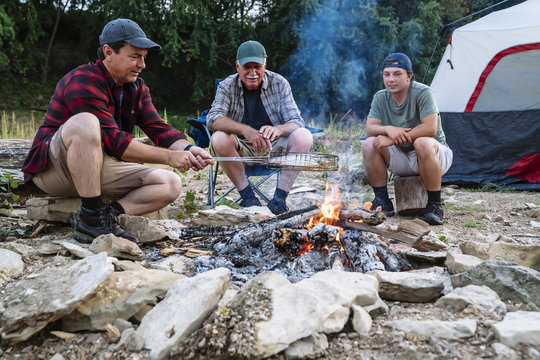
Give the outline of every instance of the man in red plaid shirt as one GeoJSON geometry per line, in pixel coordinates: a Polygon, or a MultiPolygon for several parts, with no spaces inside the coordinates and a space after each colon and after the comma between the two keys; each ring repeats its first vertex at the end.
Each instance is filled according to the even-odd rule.
{"type": "Polygon", "coordinates": [[[137,215],[148,213],[162,208],[179,197],[181,189],[181,179],[172,171],[148,167],[141,163],[154,163],[168,165],[183,172],[192,169],[197,171],[212,163],[211,156],[201,148],[194,146],[187,141],[186,135],[163,121],[152,103],[149,90],[138,74],[146,67],[145,58],[149,49],[160,49],[159,45],[149,39],[136,23],[128,19],[117,19],[106,24],[99,38],[98,62],[80,66],[63,77],[58,84],[22,169],[25,174],[25,180],[30,181],[47,193],[57,196],[79,196],[82,202],[80,219],[76,226],[74,237],[77,241],[88,243],[99,235],[111,233],[137,243],[138,239],[118,226],[117,216],[122,213],[137,215]],[[135,125],[139,126],[157,146],[150,146],[134,140],[132,133],[135,125]],[[118,200],[108,204],[103,203],[102,194],[117,196],[118,200]]]}

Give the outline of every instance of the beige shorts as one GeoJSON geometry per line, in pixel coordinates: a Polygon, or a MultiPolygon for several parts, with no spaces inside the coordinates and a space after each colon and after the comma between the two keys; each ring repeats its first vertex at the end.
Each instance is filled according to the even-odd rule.
{"type": "MultiPolygon", "coordinates": [[[[51,195],[67,197],[70,196],[79,196],[76,190],[71,176],[67,166],[67,149],[61,137],[62,125],[52,138],[48,152],[48,170],[33,176],[32,180],[36,186],[45,192],[51,195]]],[[[146,176],[156,169],[145,166],[140,164],[120,161],[110,156],[104,155],[101,177],[101,191],[103,195],[121,196],[128,193],[133,190],[141,187],[146,176]]]]}
{"type": "MultiPolygon", "coordinates": [[[[388,167],[389,171],[398,176],[408,176],[419,175],[419,168],[417,156],[414,150],[407,152],[403,151],[394,145],[388,147],[390,155],[390,163],[388,167]]],[[[438,155],[441,164],[442,176],[447,172],[451,165],[453,160],[453,152],[448,146],[438,143],[439,148],[438,155]]]]}

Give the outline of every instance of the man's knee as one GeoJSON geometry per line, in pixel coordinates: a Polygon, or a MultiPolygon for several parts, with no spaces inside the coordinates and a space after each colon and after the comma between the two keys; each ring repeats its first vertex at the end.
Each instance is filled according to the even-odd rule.
{"type": "Polygon", "coordinates": [[[175,173],[171,171],[162,169],[151,172],[153,173],[147,176],[151,176],[150,181],[160,185],[161,191],[156,191],[156,196],[161,196],[163,202],[171,203],[177,199],[180,195],[182,188],[182,183],[180,177],[175,173]]]}
{"type": "Polygon", "coordinates": [[[373,151],[375,151],[377,150],[374,144],[375,137],[368,137],[365,141],[362,147],[362,152],[364,157],[365,157],[373,153],[373,151]]]}
{"type": "Polygon", "coordinates": [[[310,150],[313,144],[313,137],[311,133],[308,129],[304,128],[298,128],[292,132],[289,136],[289,149],[294,149],[299,152],[306,152],[310,150]]]}
{"type": "Polygon", "coordinates": [[[438,150],[437,142],[433,138],[427,137],[421,137],[414,140],[414,148],[418,158],[422,159],[438,155],[437,154],[437,148],[438,150]]]}
{"type": "Polygon", "coordinates": [[[62,126],[62,139],[67,147],[73,141],[84,141],[90,143],[94,143],[101,144],[101,132],[99,119],[91,113],[84,112],[75,115],[68,119],[62,126]]]}
{"type": "Polygon", "coordinates": [[[231,146],[235,146],[235,143],[234,136],[231,134],[226,133],[221,131],[216,131],[212,136],[211,140],[212,148],[219,154],[222,150],[226,150],[231,148],[231,146]]]}

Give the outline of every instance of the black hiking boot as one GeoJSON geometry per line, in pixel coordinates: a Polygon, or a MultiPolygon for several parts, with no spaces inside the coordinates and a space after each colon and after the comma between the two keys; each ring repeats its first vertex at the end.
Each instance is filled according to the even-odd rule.
{"type": "Polygon", "coordinates": [[[375,198],[372,202],[372,205],[371,210],[373,211],[377,210],[378,207],[381,207],[381,209],[387,217],[391,217],[395,215],[393,204],[391,200],[387,198],[388,199],[380,199],[376,197],[375,198]]]}
{"type": "Polygon", "coordinates": [[[428,202],[427,206],[426,207],[426,212],[421,219],[431,225],[442,225],[443,223],[443,210],[442,206],[440,202],[428,202]]]}
{"type": "Polygon", "coordinates": [[[289,210],[284,199],[277,199],[274,197],[267,205],[271,212],[276,215],[279,215],[288,211],[290,211],[289,210]]]}
{"type": "Polygon", "coordinates": [[[118,216],[120,215],[114,208],[109,205],[107,208],[108,208],[110,219],[110,227],[112,232],[115,236],[124,238],[136,244],[140,243],[139,242],[139,239],[135,236],[121,228],[118,222],[118,216]]]}
{"type": "Polygon", "coordinates": [[[74,238],[77,241],[82,243],[89,244],[98,236],[112,233],[110,226],[110,216],[107,210],[107,207],[97,210],[92,213],[88,213],[82,208],[79,214],[79,219],[75,227],[74,238]]]}

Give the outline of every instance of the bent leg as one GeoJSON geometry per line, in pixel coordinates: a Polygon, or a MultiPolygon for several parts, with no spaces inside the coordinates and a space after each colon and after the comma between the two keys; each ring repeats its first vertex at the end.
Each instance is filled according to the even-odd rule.
{"type": "Polygon", "coordinates": [[[88,113],[80,113],[72,117],[64,124],[61,135],[64,143],[67,149],[67,165],[77,191],[81,197],[94,197],[101,195],[100,184],[100,179],[102,168],[103,157],[102,153],[100,123],[95,115],[88,113]]]}
{"type": "Polygon", "coordinates": [[[179,176],[173,172],[163,169],[152,169],[144,178],[142,182],[142,186],[129,192],[117,201],[124,209],[126,214],[137,215],[146,214],[160,209],[177,200],[180,195],[182,187],[181,180],[179,176]]]}
{"type": "MultiPolygon", "coordinates": [[[[211,144],[213,150],[216,156],[223,157],[239,157],[239,145],[234,135],[225,133],[220,131],[217,131],[212,135],[211,144]]],[[[220,162],[222,169],[237,189],[241,190],[248,186],[248,182],[245,173],[244,164],[241,162],[220,162]]]]}
{"type": "MultiPolygon", "coordinates": [[[[299,128],[289,134],[287,146],[287,152],[294,153],[302,153],[309,152],[313,144],[313,137],[311,133],[308,129],[304,128],[299,128]]],[[[289,192],[293,185],[300,171],[288,170],[283,170],[277,187],[285,192],[289,192]]]]}
{"type": "Polygon", "coordinates": [[[425,186],[428,191],[437,191],[441,190],[441,180],[442,176],[441,165],[438,155],[438,144],[435,139],[427,137],[416,138],[414,142],[414,146],[418,161],[420,175],[425,186]]]}
{"type": "Polygon", "coordinates": [[[390,163],[390,154],[387,148],[378,149],[374,144],[375,137],[368,137],[363,146],[363,158],[369,181],[372,187],[379,187],[386,186],[388,180],[387,175],[387,167],[390,163]]]}
{"type": "Polygon", "coordinates": [[[48,170],[33,177],[33,182],[42,190],[49,194],[57,196],[70,196],[93,197],[100,195],[100,179],[103,158],[102,153],[99,120],[93,115],[89,113],[81,113],[71,117],[61,126],[51,140],[48,152],[48,170]]]}

